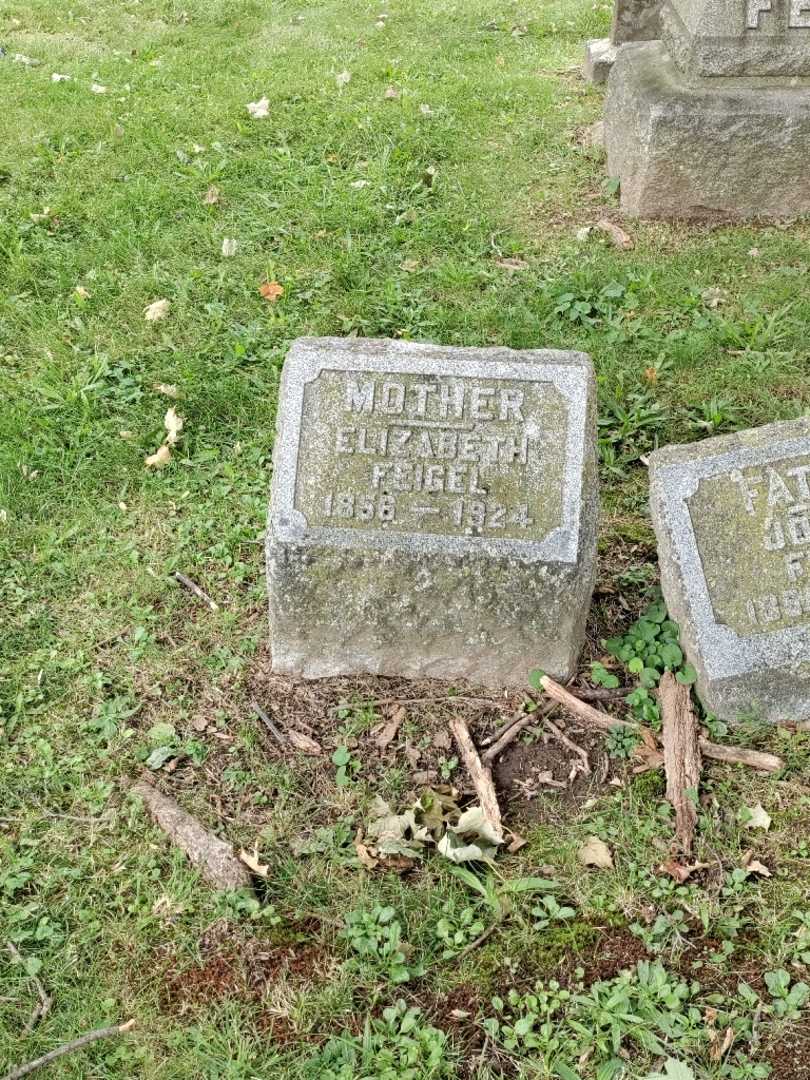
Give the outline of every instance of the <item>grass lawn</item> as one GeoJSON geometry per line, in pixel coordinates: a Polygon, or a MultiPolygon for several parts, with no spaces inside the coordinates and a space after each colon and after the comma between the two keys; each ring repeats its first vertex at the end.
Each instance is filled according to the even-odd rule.
{"type": "Polygon", "coordinates": [[[673,830],[660,774],[632,775],[621,739],[589,747],[602,779],[564,792],[535,782],[547,750],[536,738],[511,753],[498,774],[507,821],[528,843],[470,879],[437,854],[364,869],[353,842],[380,795],[399,813],[414,803],[422,780],[461,788],[465,778],[444,735],[448,716],[462,708],[477,739],[499,726],[521,700],[450,701],[446,687],[358,679],[295,687],[269,674],[262,546],[279,374],[288,343],[302,334],[398,337],[449,344],[579,348],[593,354],[599,380],[603,493],[602,562],[586,661],[605,656],[600,639],[626,630],[655,597],[656,574],[642,457],[653,445],[803,415],[809,403],[810,227],[716,228],[630,224],[632,252],[584,228],[619,212],[600,157],[582,134],[600,115],[601,95],[578,78],[583,39],[607,32],[609,10],[585,0],[390,0],[74,0],[7,0],[0,15],[0,604],[0,1074],[94,1027],[136,1018],[134,1031],[63,1057],[50,1074],[68,1078],[365,1078],[550,1077],[610,1080],[810,1078],[806,1004],[810,940],[810,734],[746,727],[733,737],[782,754],[787,768],[774,778],[714,764],[703,771],[695,873],[680,885],[664,869],[673,830]],[[144,770],[217,833],[259,856],[258,899],[213,893],[152,825],[126,786],[144,770]],[[280,752],[251,711],[252,698],[322,742],[320,758],[280,752]],[[185,420],[167,468],[144,466],[161,443],[169,405],[185,420]],[[590,836],[609,845],[614,868],[583,870],[577,853],[590,836]],[[199,583],[220,605],[213,613],[171,578],[178,569],[199,583]],[[28,1032],[37,975],[53,999],[49,1013],[28,1032]],[[402,708],[399,733],[384,751],[373,732],[402,708]],[[747,809],[761,803],[773,822],[755,830],[747,809]],[[267,116],[254,119],[245,106],[267,97],[267,116]],[[169,313],[149,321],[145,309],[164,299],[169,313]]]}

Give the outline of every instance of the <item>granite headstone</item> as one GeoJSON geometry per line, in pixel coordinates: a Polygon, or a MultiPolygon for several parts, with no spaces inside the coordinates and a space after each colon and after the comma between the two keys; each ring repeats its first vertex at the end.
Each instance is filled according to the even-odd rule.
{"type": "Polygon", "coordinates": [[[621,181],[621,208],[630,215],[647,218],[738,219],[794,217],[810,212],[810,4],[807,0],[666,0],[661,10],[662,40],[623,46],[609,81],[604,124],[609,174],[621,181]]]}
{"type": "Polygon", "coordinates": [[[663,591],[671,614],[681,627],[681,640],[698,673],[698,691],[706,708],[731,722],[747,715],[775,722],[810,719],[810,418],[659,450],[650,457],[651,509],[658,541],[663,591]]]}
{"type": "Polygon", "coordinates": [[[539,666],[560,679],[572,674],[581,647],[595,573],[597,506],[594,378],[589,358],[579,353],[442,347],[380,340],[302,339],[292,345],[282,376],[267,545],[272,663],[277,672],[308,677],[360,673],[464,679],[491,686],[524,686],[530,669],[539,666]]]}
{"type": "Polygon", "coordinates": [[[654,40],[660,37],[660,0],[615,0],[611,33],[610,38],[594,39],[587,42],[583,73],[588,81],[598,84],[605,84],[616,58],[618,48],[628,42],[654,40]]]}

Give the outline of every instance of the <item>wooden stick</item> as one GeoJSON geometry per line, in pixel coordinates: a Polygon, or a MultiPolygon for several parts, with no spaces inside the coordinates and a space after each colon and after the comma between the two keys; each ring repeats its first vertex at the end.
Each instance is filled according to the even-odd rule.
{"type": "Polygon", "coordinates": [[[285,737],[263,708],[254,700],[251,703],[251,707],[266,727],[275,740],[281,745],[286,745],[285,737]]]}
{"type": "MultiPolygon", "coordinates": [[[[40,1020],[44,1018],[50,1010],[52,1003],[52,998],[47,994],[41,981],[36,975],[28,976],[35,985],[40,1000],[32,1013],[23,1030],[23,1034],[29,1034],[40,1020]]],[[[25,970],[24,961],[19,951],[12,942],[7,941],[6,946],[8,951],[17,963],[25,970]]]]}
{"type": "Polygon", "coordinates": [[[504,728],[496,742],[486,750],[482,756],[483,763],[488,766],[515,740],[522,731],[544,717],[556,707],[556,703],[548,702],[531,713],[520,713],[513,717],[511,724],[504,728]]]}
{"type": "Polygon", "coordinates": [[[784,768],[784,761],[779,757],[769,753],[741,747],[715,744],[701,737],[699,743],[702,754],[706,758],[729,764],[741,764],[759,771],[771,773],[776,772],[784,768]]]}
{"type": "Polygon", "coordinates": [[[642,726],[636,723],[614,717],[607,713],[594,708],[571,693],[545,674],[540,680],[540,686],[547,695],[593,727],[609,732],[617,726],[627,727],[637,730],[642,726]]]}
{"type": "Polygon", "coordinates": [[[141,797],[152,819],[187,856],[189,860],[200,872],[202,877],[220,891],[252,890],[252,880],[247,869],[237,857],[231,845],[217,837],[203,826],[198,820],[181,808],[175,800],[165,795],[145,780],[132,786],[131,791],[141,797]]]}
{"type": "MultiPolygon", "coordinates": [[[[576,697],[549,677],[544,675],[540,681],[541,687],[548,696],[557,701],[589,725],[603,731],[608,731],[617,726],[629,728],[643,734],[651,732],[638,723],[614,716],[590,706],[576,697]]],[[[699,744],[703,757],[730,764],[742,764],[763,772],[777,772],[785,766],[783,760],[775,755],[740,747],[714,744],[701,736],[699,744]]]]}
{"type": "Polygon", "coordinates": [[[462,717],[452,717],[448,724],[458,746],[463,761],[477,793],[483,813],[496,832],[502,836],[502,825],[500,808],[494,786],[490,769],[483,765],[471,737],[466,723],[462,717]]]}
{"type": "Polygon", "coordinates": [[[544,721],[544,725],[553,735],[556,739],[579,757],[582,763],[582,770],[585,775],[591,775],[592,772],[589,759],[586,751],[572,740],[547,716],[544,721]]]}
{"type": "Polygon", "coordinates": [[[188,576],[176,570],[172,575],[175,579],[207,605],[212,612],[219,611],[219,605],[192,580],[188,576]]]}
{"type": "Polygon", "coordinates": [[[702,765],[697,719],[692,707],[690,687],[677,682],[672,672],[666,671],[661,679],[658,695],[662,718],[662,739],[667,782],[666,797],[676,811],[676,836],[683,854],[691,856],[697,822],[697,809],[694,798],[689,792],[696,792],[699,785],[702,765]]]}
{"type": "Polygon", "coordinates": [[[594,688],[588,687],[577,686],[569,688],[574,695],[583,701],[592,702],[617,702],[624,701],[628,694],[632,692],[632,687],[606,688],[594,688]]]}
{"type": "Polygon", "coordinates": [[[93,1042],[110,1037],[124,1034],[132,1029],[136,1025],[133,1019],[123,1024],[93,1030],[72,1041],[65,1044],[26,1064],[14,1068],[1,1080],[17,1080],[46,1065],[93,1042]]]}

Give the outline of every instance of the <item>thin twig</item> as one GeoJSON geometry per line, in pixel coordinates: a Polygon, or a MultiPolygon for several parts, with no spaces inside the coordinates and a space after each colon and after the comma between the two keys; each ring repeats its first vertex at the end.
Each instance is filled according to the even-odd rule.
{"type": "Polygon", "coordinates": [[[172,576],[208,606],[211,611],[215,612],[219,610],[219,605],[195,582],[190,578],[179,571],[175,571],[172,576]]]}
{"type": "Polygon", "coordinates": [[[65,1055],[73,1052],[95,1041],[123,1034],[131,1030],[135,1025],[136,1020],[132,1019],[123,1024],[93,1030],[72,1041],[67,1043],[26,1064],[14,1068],[1,1080],[17,1080],[65,1055]]]}
{"type": "Polygon", "coordinates": [[[544,726],[556,739],[579,757],[582,763],[582,770],[585,775],[591,775],[591,767],[587,752],[566,735],[548,716],[544,721],[544,726]]]}
{"type": "Polygon", "coordinates": [[[254,700],[251,703],[251,707],[266,727],[275,740],[282,746],[286,745],[286,740],[283,734],[277,726],[271,719],[263,708],[254,700]]]}
{"type": "Polygon", "coordinates": [[[493,745],[488,748],[482,756],[482,761],[487,765],[491,764],[525,729],[539,720],[546,717],[557,705],[553,702],[547,702],[531,713],[521,713],[512,722],[493,745]]]}
{"type": "Polygon", "coordinates": [[[471,737],[468,726],[461,716],[453,716],[448,723],[469,776],[475,788],[483,814],[497,834],[502,835],[501,813],[491,774],[489,767],[483,764],[471,737]]]}
{"type": "Polygon", "coordinates": [[[455,963],[457,963],[485,943],[501,926],[501,922],[499,921],[491,925],[473,941],[469,943],[458,953],[452,958],[455,963]]]}
{"type": "Polygon", "coordinates": [[[568,687],[574,695],[584,701],[591,702],[622,702],[632,691],[632,687],[606,688],[595,688],[579,686],[568,687]]]}
{"type": "MultiPolygon", "coordinates": [[[[23,1034],[29,1034],[40,1020],[44,1018],[51,1009],[52,999],[46,992],[40,979],[35,975],[29,975],[30,980],[34,983],[40,1000],[33,1011],[23,1030],[23,1034]]],[[[15,945],[7,940],[6,946],[13,959],[25,969],[24,959],[15,945]]]]}

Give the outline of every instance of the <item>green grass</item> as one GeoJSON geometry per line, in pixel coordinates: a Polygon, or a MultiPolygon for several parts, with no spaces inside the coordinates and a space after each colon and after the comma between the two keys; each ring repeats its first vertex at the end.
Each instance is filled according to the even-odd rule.
{"type": "MultiPolygon", "coordinates": [[[[582,348],[593,354],[599,378],[606,552],[622,549],[642,583],[650,546],[642,454],[658,443],[804,414],[808,407],[808,226],[706,229],[634,223],[632,253],[577,230],[617,211],[598,155],[581,147],[578,132],[598,118],[602,98],[576,76],[584,38],[605,32],[609,13],[582,0],[534,4],[398,0],[385,7],[360,0],[78,3],[8,2],[0,18],[0,393],[0,935],[36,963],[55,1003],[32,1034],[22,1033],[36,993],[26,975],[0,950],[0,1071],[103,1023],[137,1017],[135,1033],[67,1058],[51,1072],[64,1077],[326,1077],[318,1048],[344,1031],[403,1048],[380,1013],[400,996],[426,1010],[438,1034],[424,1033],[423,1061],[448,1033],[448,1075],[499,1076],[513,1057],[524,1076],[546,1076],[538,1050],[491,1050],[478,1068],[469,1037],[493,1013],[489,998],[554,977],[571,957],[588,973],[605,933],[629,935],[633,923],[672,976],[704,979],[700,1010],[725,970],[720,1009],[736,1009],[737,1048],[749,1054],[752,1007],[736,1000],[736,969],[771,1001],[752,973],[786,969],[797,982],[805,975],[794,912],[807,910],[808,736],[768,736],[790,762],[785,783],[718,769],[708,772],[698,857],[716,869],[679,893],[658,871],[671,834],[658,777],[641,777],[557,826],[532,827],[526,849],[500,866],[513,879],[549,863],[577,914],[573,924],[536,932],[529,897],[516,901],[502,932],[458,964],[442,960],[438,920],[492,912],[433,856],[414,874],[366,873],[351,863],[351,844],[296,858],[290,845],[313,826],[360,818],[380,785],[390,797],[407,788],[406,771],[338,789],[324,767],[270,755],[246,706],[248,683],[266,660],[261,546],[280,368],[289,342],[302,334],[394,336],[452,344],[582,348]],[[178,772],[177,797],[231,840],[259,850],[270,867],[259,913],[212,895],[125,796],[157,723],[171,723],[197,763],[178,772]],[[411,963],[430,968],[423,978],[395,987],[372,966],[353,963],[341,928],[347,911],[394,906],[411,963]],[[185,428],[168,469],[152,473],[143,462],[160,444],[168,399],[153,387],[175,383],[185,428]],[[594,833],[616,851],[616,871],[582,874],[575,852],[594,833]],[[213,616],[169,580],[176,568],[200,582],[222,607],[213,616]],[[751,838],[737,812],[761,800],[775,818],[771,832],[751,838]],[[749,846],[775,877],[728,881],[749,846]],[[468,1026],[446,1015],[445,992],[473,1000],[468,1026]],[[162,297],[172,305],[167,320],[147,323],[143,309],[162,297]],[[218,991],[193,989],[224,955],[218,991]],[[275,305],[261,298],[258,286],[276,279],[285,292],[275,305]],[[280,962],[285,950],[309,950],[301,972],[280,962]],[[267,95],[271,115],[254,121],[245,105],[267,95]],[[236,256],[221,257],[223,238],[237,239],[236,256]],[[525,260],[517,273],[498,265],[505,257],[525,260]],[[12,60],[16,52],[43,61],[33,68],[12,60]],[[221,193],[214,206],[202,201],[211,184],[221,193]],[[732,959],[711,960],[726,939],[732,959]],[[686,912],[686,941],[673,912],[686,912]]],[[[704,1077],[756,1077],[709,1062],[706,1028],[694,1021],[670,1045],[704,1077]]],[[[764,1012],[756,1061],[768,1061],[769,1039],[791,1023],[764,1012]]],[[[659,1055],[632,1052],[626,1077],[645,1077],[659,1055]]],[[[600,1052],[578,1067],[589,1080],[600,1052]]]]}

